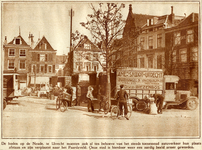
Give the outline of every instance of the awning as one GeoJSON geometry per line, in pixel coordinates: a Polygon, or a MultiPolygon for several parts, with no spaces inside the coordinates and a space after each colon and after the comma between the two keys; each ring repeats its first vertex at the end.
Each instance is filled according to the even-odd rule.
{"type": "MultiPolygon", "coordinates": [[[[49,84],[49,77],[36,77],[36,84],[49,84]]],[[[34,84],[35,77],[31,77],[31,84],[34,84]]]]}

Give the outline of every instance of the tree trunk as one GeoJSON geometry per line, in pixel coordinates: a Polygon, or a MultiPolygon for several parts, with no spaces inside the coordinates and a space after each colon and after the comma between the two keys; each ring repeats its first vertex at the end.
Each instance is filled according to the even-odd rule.
{"type": "Polygon", "coordinates": [[[107,68],[107,81],[106,90],[106,94],[109,104],[110,107],[111,105],[111,90],[110,77],[110,68],[107,68]]]}

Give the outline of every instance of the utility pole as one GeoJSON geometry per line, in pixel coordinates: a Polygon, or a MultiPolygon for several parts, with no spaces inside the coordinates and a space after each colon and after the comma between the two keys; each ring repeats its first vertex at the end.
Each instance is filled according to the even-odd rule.
{"type": "Polygon", "coordinates": [[[74,14],[73,14],[74,12],[71,7],[70,14],[70,51],[72,51],[72,18],[74,14]]]}

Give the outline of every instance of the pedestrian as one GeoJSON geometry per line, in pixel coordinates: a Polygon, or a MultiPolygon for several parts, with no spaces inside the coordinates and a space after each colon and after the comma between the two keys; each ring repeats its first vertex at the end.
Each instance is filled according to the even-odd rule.
{"type": "Polygon", "coordinates": [[[92,95],[93,89],[93,87],[89,86],[88,89],[86,97],[88,98],[88,112],[92,111],[93,113],[94,109],[94,108],[92,104],[93,94],[92,95]]]}
{"type": "Polygon", "coordinates": [[[80,87],[78,82],[76,89],[76,106],[80,106],[81,98],[81,87],[80,87]]]}
{"type": "Polygon", "coordinates": [[[158,114],[162,114],[163,105],[164,99],[163,95],[159,94],[153,94],[153,98],[154,97],[157,108],[157,112],[158,114]]]}
{"type": "Polygon", "coordinates": [[[128,111],[127,105],[128,93],[123,89],[124,85],[120,85],[120,90],[116,93],[116,97],[115,95],[116,100],[118,100],[120,113],[122,113],[119,115],[122,115],[123,113],[122,105],[124,107],[124,116],[128,121],[129,119],[127,115],[128,111]]]}
{"type": "Polygon", "coordinates": [[[65,88],[66,88],[66,92],[71,95],[70,97],[69,106],[72,107],[72,101],[73,93],[73,89],[70,85],[66,85],[65,88]]]}

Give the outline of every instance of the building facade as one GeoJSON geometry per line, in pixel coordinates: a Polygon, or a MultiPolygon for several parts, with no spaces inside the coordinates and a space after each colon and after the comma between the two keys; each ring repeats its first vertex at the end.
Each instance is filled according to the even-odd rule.
{"type": "Polygon", "coordinates": [[[9,74],[17,74],[17,79],[15,80],[17,83],[15,89],[15,90],[22,89],[25,87],[27,87],[28,81],[28,74],[29,70],[30,58],[31,57],[29,52],[31,49],[31,48],[25,41],[21,36],[19,33],[19,36],[15,37],[14,38],[11,42],[7,43],[7,37],[5,37],[5,39],[3,47],[4,51],[3,52],[3,58],[4,62],[3,69],[3,73],[4,75],[9,74]]]}
{"type": "Polygon", "coordinates": [[[180,81],[179,88],[186,90],[194,90],[196,95],[196,90],[198,86],[198,54],[199,50],[198,37],[198,15],[197,13],[193,13],[188,16],[176,26],[172,28],[166,30],[166,58],[170,58],[166,60],[167,68],[167,73],[179,76],[181,80],[180,81]]]}
{"type": "Polygon", "coordinates": [[[103,69],[102,64],[104,63],[102,55],[102,51],[96,46],[85,36],[78,42],[78,43],[74,48],[73,50],[69,52],[69,58],[68,63],[65,68],[69,68],[69,73],[74,81],[72,82],[74,85],[82,81],[85,81],[94,84],[96,83],[96,79],[97,75],[101,72],[103,72],[103,69]]]}
{"type": "Polygon", "coordinates": [[[138,14],[134,14],[132,11],[132,5],[129,5],[129,11],[124,30],[123,34],[123,38],[129,38],[135,40],[136,45],[135,48],[127,50],[127,48],[124,53],[123,51],[123,56],[128,55],[128,59],[121,64],[122,66],[127,67],[148,68],[160,69],[164,69],[165,71],[165,46],[166,48],[165,39],[165,30],[169,28],[171,28],[177,25],[181,21],[184,19],[184,16],[176,16],[173,12],[173,7],[171,7],[171,14],[162,16],[155,16],[138,14]]]}
{"type": "Polygon", "coordinates": [[[31,57],[29,70],[29,82],[30,86],[40,86],[42,85],[49,84],[49,79],[51,76],[55,76],[56,72],[55,70],[56,58],[56,49],[55,51],[45,37],[44,35],[36,44],[35,48],[31,49],[30,52],[31,57]]]}

